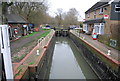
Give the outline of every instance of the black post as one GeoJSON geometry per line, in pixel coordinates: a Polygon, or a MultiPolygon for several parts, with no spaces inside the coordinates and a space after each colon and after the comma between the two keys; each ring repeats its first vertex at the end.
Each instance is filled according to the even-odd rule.
{"type": "Polygon", "coordinates": [[[119,64],[118,73],[118,80],[120,80],[120,66],[119,64]]]}
{"type": "Polygon", "coordinates": [[[4,65],[3,54],[1,52],[1,57],[2,69],[2,80],[0,81],[6,81],[6,77],[4,65]]]}

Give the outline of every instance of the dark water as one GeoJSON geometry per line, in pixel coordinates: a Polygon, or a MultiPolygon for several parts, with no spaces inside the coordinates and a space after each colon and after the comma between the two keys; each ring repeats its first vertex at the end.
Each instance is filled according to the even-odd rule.
{"type": "Polygon", "coordinates": [[[52,65],[51,67],[49,79],[98,79],[98,78],[95,73],[94,73],[90,67],[86,62],[83,57],[82,57],[80,53],[77,49],[73,42],[69,39],[65,37],[58,37],[57,39],[56,37],[55,47],[52,61],[52,65]]]}

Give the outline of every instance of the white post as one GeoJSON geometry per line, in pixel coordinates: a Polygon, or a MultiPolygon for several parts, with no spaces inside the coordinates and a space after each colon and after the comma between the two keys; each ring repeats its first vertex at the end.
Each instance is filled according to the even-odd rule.
{"type": "Polygon", "coordinates": [[[0,25],[0,40],[1,48],[0,46],[1,50],[2,55],[3,54],[4,65],[5,69],[4,67],[5,71],[5,73],[7,81],[9,80],[13,81],[13,74],[12,63],[11,59],[10,46],[9,36],[8,29],[8,25],[0,25]]]}
{"type": "Polygon", "coordinates": [[[109,48],[107,55],[111,55],[111,50],[109,48]]]}
{"type": "Polygon", "coordinates": [[[101,34],[101,28],[102,24],[101,26],[102,23],[100,23],[99,28],[99,34],[101,34]]]}

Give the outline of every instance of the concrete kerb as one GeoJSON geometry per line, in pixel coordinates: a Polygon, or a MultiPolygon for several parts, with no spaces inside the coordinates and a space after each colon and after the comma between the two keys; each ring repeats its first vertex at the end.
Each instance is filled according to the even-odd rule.
{"type": "Polygon", "coordinates": [[[33,50],[22,59],[14,68],[14,70],[15,72],[17,68],[21,65],[22,65],[23,62],[34,52],[34,50],[38,48],[37,45],[34,49],[33,47],[33,50]]]}
{"type": "Polygon", "coordinates": [[[23,74],[25,74],[28,69],[28,68],[27,64],[26,67],[22,68],[22,72],[21,70],[17,70],[14,76],[15,80],[15,81],[19,81],[23,76],[23,74]],[[18,74],[18,75],[17,76],[17,74],[18,74]]]}
{"type": "MultiPolygon", "coordinates": [[[[15,76],[18,72],[19,73],[18,67],[22,66],[20,65],[25,65],[27,67],[36,67],[43,55],[44,55],[47,48],[51,40],[53,35],[54,35],[54,31],[51,36],[52,37],[48,39],[50,40],[48,40],[46,45],[44,46],[40,56],[38,58],[35,63],[36,64],[30,65],[26,64],[22,64],[26,61],[24,60],[28,60],[26,59],[31,56],[36,49],[38,49],[39,44],[35,47],[33,49],[29,54],[26,54],[28,55],[24,58],[18,63],[12,63],[17,65],[15,67],[14,65],[13,72],[14,70],[14,74],[15,76]]],[[[25,69],[23,68],[22,72],[19,74],[24,74],[27,69],[25,69]]],[[[15,77],[15,79],[18,79],[22,77],[22,75],[15,77]]],[[[48,37],[49,33],[48,35],[45,37],[48,37]]],[[[50,31],[50,33],[51,33],[51,32],[50,31]]],[[[45,38],[44,37],[44,39],[45,39],[45,38]]]]}
{"type": "Polygon", "coordinates": [[[101,51],[95,47],[94,47],[89,43],[88,42],[83,40],[84,39],[80,39],[83,41],[88,45],[90,46],[98,52],[104,56],[108,59],[112,61],[114,63],[118,65],[120,64],[120,62],[112,58],[101,51]]]}

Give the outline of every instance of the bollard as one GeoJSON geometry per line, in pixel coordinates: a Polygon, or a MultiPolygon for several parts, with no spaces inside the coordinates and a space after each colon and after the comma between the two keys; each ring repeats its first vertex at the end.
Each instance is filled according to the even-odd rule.
{"type": "Polygon", "coordinates": [[[83,41],[85,38],[86,37],[83,37],[83,41]]]}
{"type": "Polygon", "coordinates": [[[39,55],[39,50],[37,50],[37,54],[35,55],[39,55]]]}
{"type": "Polygon", "coordinates": [[[93,40],[97,40],[97,33],[93,33],[95,34],[92,34],[92,38],[93,40]]]}
{"type": "Polygon", "coordinates": [[[108,51],[107,55],[111,55],[110,52],[111,54],[111,50],[108,50],[108,51]]]}

